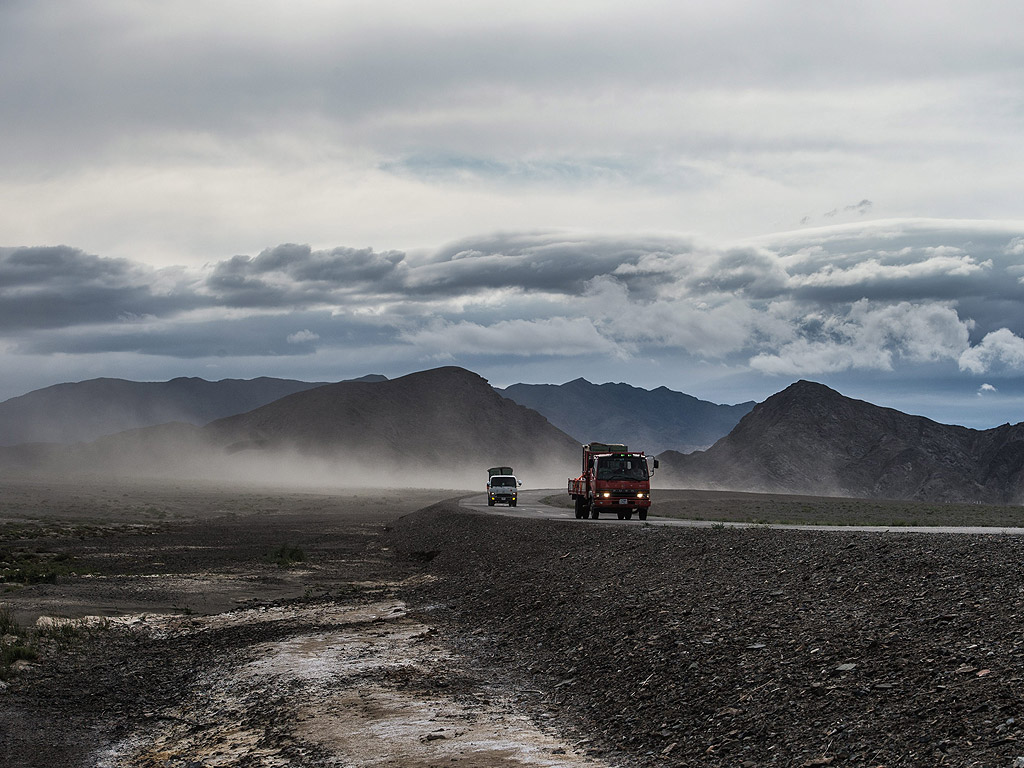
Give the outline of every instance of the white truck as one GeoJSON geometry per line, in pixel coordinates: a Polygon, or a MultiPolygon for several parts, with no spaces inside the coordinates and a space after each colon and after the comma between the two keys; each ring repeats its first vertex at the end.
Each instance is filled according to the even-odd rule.
{"type": "Polygon", "coordinates": [[[488,506],[493,506],[498,503],[503,503],[514,508],[517,504],[517,490],[522,484],[514,475],[512,467],[505,466],[488,468],[488,478],[486,487],[488,506]]]}

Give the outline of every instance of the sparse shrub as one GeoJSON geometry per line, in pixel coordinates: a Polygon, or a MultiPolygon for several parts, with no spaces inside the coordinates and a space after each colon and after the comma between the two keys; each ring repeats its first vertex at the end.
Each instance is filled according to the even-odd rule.
{"type": "Polygon", "coordinates": [[[9,642],[0,641],[0,679],[8,679],[11,673],[10,668],[13,663],[19,660],[26,660],[33,661],[38,657],[38,653],[21,639],[22,630],[14,617],[13,612],[8,606],[0,606],[0,638],[7,637],[9,642]],[[14,642],[10,642],[9,637],[17,638],[14,642]]]}
{"type": "Polygon", "coordinates": [[[35,633],[38,638],[55,640],[59,643],[67,643],[84,637],[90,633],[92,629],[85,620],[70,620],[66,621],[58,621],[35,628],[35,633]]]}
{"type": "Polygon", "coordinates": [[[20,628],[14,617],[12,609],[8,606],[4,605],[0,605],[0,636],[7,635],[18,635],[20,632],[20,628]]]}
{"type": "Polygon", "coordinates": [[[38,653],[32,648],[28,646],[20,644],[12,645],[0,645],[0,679],[8,679],[11,674],[11,666],[17,661],[21,660],[30,661],[34,661],[38,659],[38,653]]]}
{"type": "Polygon", "coordinates": [[[272,551],[268,557],[268,561],[282,567],[288,567],[296,563],[305,562],[305,554],[302,548],[286,544],[272,551]]]}

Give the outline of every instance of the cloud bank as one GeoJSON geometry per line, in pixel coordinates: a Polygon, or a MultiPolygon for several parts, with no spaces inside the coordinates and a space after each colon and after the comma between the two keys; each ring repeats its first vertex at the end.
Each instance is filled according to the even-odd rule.
{"type": "Polygon", "coordinates": [[[520,370],[543,361],[583,366],[599,379],[602,364],[677,371],[686,366],[784,380],[873,373],[911,375],[916,371],[941,371],[944,378],[969,380],[974,393],[979,375],[1019,377],[1024,368],[1024,271],[1019,252],[1024,225],[941,221],[883,221],[810,230],[724,245],[682,235],[618,236],[559,231],[508,233],[462,240],[425,254],[284,244],[250,256],[240,255],[199,268],[154,268],[130,260],[105,258],[68,247],[0,249],[0,330],[8,361],[116,355],[218,365],[284,358],[317,369],[320,379],[367,373],[375,366],[413,370],[448,361],[478,370],[520,370]],[[329,375],[331,365],[354,366],[362,359],[363,367],[329,375]]]}

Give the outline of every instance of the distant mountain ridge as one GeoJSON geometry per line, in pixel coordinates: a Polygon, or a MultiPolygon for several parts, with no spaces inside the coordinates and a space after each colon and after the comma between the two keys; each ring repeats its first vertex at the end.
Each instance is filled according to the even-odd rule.
{"type": "MultiPolygon", "coordinates": [[[[213,381],[192,377],[181,377],[164,382],[141,382],[112,378],[100,378],[79,382],[54,385],[0,403],[0,446],[38,442],[71,443],[89,441],[118,432],[170,422],[203,425],[215,419],[248,411],[293,393],[321,386],[323,382],[318,383],[265,377],[247,380],[231,379],[213,381]]],[[[384,376],[372,375],[363,379],[386,380],[384,376]]]]}
{"type": "Polygon", "coordinates": [[[499,391],[505,396],[544,415],[551,423],[580,441],[622,442],[633,448],[651,453],[673,450],[685,452],[706,448],[725,435],[755,406],[753,402],[730,405],[719,405],[664,387],[648,390],[623,383],[594,384],[581,377],[561,385],[539,384],[516,384],[499,391]]]}
{"type": "Polygon", "coordinates": [[[686,455],[672,451],[662,454],[660,483],[668,486],[949,502],[1024,503],[1024,424],[1006,425],[982,431],[936,422],[844,396],[821,384],[801,380],[753,408],[730,433],[707,450],[686,455]]]}
{"type": "Polygon", "coordinates": [[[234,450],[286,447],[312,452],[340,451],[373,457],[378,460],[429,464],[439,462],[541,463],[558,454],[574,460],[579,445],[536,412],[502,397],[479,375],[458,367],[443,367],[377,383],[341,382],[290,395],[254,410],[210,423],[203,430],[217,442],[234,450]]]}
{"type": "MultiPolygon", "coordinates": [[[[323,386],[327,382],[311,382],[263,377],[249,380],[227,379],[218,381],[181,377],[165,382],[142,382],[105,378],[54,385],[0,403],[0,447],[36,442],[68,444],[91,441],[120,432],[174,422],[202,426],[214,420],[245,413],[289,395],[323,386]]],[[[653,454],[668,449],[688,451],[706,448],[728,432],[754,404],[718,405],[663,387],[650,391],[622,383],[594,385],[582,378],[562,385],[517,384],[496,392],[545,416],[551,423],[581,443],[596,440],[624,442],[653,454]]],[[[378,373],[347,381],[374,383],[389,381],[378,373]]]]}
{"type": "Polygon", "coordinates": [[[212,477],[218,479],[252,478],[264,482],[287,477],[300,482],[321,481],[403,486],[481,487],[487,466],[512,465],[519,474],[561,485],[577,463],[579,444],[534,411],[502,397],[482,377],[460,368],[446,367],[381,381],[349,381],[324,385],[296,392],[244,413],[218,419],[202,427],[173,422],[123,432],[80,445],[23,445],[0,449],[0,465],[24,471],[106,473],[135,476],[212,477]]]}

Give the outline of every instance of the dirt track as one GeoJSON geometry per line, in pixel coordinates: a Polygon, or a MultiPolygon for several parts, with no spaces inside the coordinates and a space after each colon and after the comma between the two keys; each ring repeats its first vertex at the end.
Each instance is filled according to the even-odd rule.
{"type": "Polygon", "coordinates": [[[495,518],[444,504],[405,517],[349,498],[312,494],[147,495],[145,489],[110,489],[72,504],[58,493],[29,505],[34,489],[26,489],[18,526],[3,525],[1,549],[30,551],[65,568],[54,583],[30,585],[0,596],[23,620],[65,601],[66,613],[177,608],[176,615],[38,638],[39,662],[15,673],[0,697],[0,749],[12,765],[296,765],[699,765],[703,766],[930,765],[1011,767],[1019,754],[1024,685],[1024,542],[1015,537],[900,536],[759,530],[683,529],[495,518]],[[305,558],[286,567],[268,559],[286,541],[305,558]],[[145,528],[124,526],[145,513],[145,528]]]}

